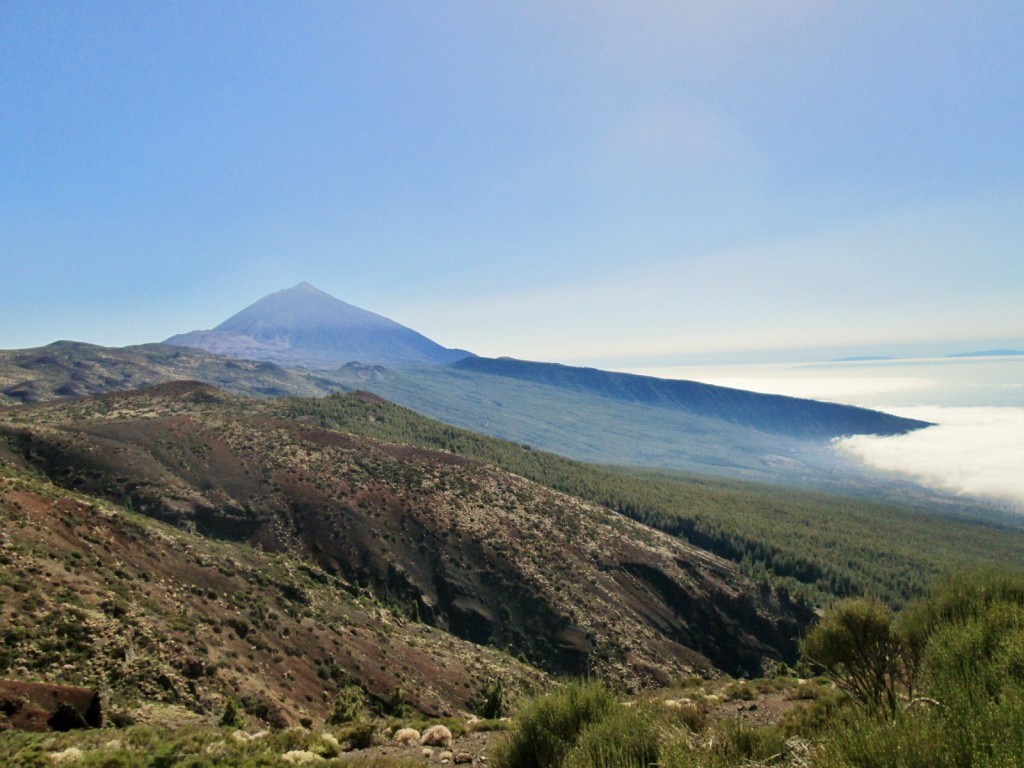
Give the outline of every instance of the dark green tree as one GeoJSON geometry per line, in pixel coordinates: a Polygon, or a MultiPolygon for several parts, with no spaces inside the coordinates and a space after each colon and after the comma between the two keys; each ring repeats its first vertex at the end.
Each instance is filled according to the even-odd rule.
{"type": "Polygon", "coordinates": [[[246,721],[236,698],[232,696],[228,696],[222,716],[219,725],[234,728],[242,728],[246,726],[246,721]]]}

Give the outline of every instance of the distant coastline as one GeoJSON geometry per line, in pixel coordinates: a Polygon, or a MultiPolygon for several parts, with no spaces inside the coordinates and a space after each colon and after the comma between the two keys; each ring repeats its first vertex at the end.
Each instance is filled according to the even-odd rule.
{"type": "Polygon", "coordinates": [[[966,352],[947,355],[946,357],[951,358],[991,357],[1014,356],[1024,356],[1024,351],[1020,350],[1004,349],[989,350],[973,352],[966,352]]]}
{"type": "MultiPolygon", "coordinates": [[[[992,349],[987,350],[963,352],[948,354],[943,357],[947,359],[1002,357],[1024,356],[1024,350],[1008,349],[992,349]]],[[[859,356],[852,356],[828,360],[831,363],[876,362],[897,360],[902,358],[879,355],[863,355],[859,356]]]]}

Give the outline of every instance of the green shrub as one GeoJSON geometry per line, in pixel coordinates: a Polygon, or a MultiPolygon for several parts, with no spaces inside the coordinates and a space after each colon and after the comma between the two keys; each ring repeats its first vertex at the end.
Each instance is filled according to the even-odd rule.
{"type": "Polygon", "coordinates": [[[600,720],[617,704],[613,695],[600,683],[590,682],[582,684],[571,684],[556,692],[533,700],[524,705],[516,715],[514,729],[495,749],[491,764],[497,768],[546,768],[560,765],[563,758],[574,746],[585,727],[600,720]]]}
{"type": "Polygon", "coordinates": [[[744,681],[731,686],[726,693],[726,700],[731,701],[737,700],[750,701],[757,697],[757,693],[749,682],[744,681]]]}
{"type": "Polygon", "coordinates": [[[223,713],[220,722],[221,726],[229,727],[238,729],[246,727],[246,721],[236,698],[230,695],[227,699],[223,713]]]}
{"type": "Polygon", "coordinates": [[[372,706],[373,712],[377,715],[384,717],[388,717],[403,718],[408,715],[409,710],[409,706],[406,700],[404,691],[401,687],[397,687],[386,697],[378,699],[374,699],[372,706]]]}
{"type": "MultiPolygon", "coordinates": [[[[90,753],[81,761],[76,764],[78,768],[136,768],[139,764],[137,756],[125,751],[90,753]]],[[[181,766],[190,766],[190,768],[198,768],[199,765],[212,767],[214,764],[210,762],[194,763],[186,759],[176,765],[181,766]]]]}
{"type": "Polygon", "coordinates": [[[288,723],[279,707],[262,694],[254,694],[241,697],[241,705],[246,713],[263,721],[273,728],[280,729],[287,727],[288,723]]]}
{"type": "Polygon", "coordinates": [[[654,713],[642,708],[634,708],[617,705],[607,712],[603,718],[587,727],[582,733],[578,741],[561,764],[566,768],[645,768],[659,761],[658,729],[654,725],[656,718],[654,713]]]}
{"type": "Polygon", "coordinates": [[[662,717],[665,723],[677,728],[681,727],[691,733],[699,733],[705,730],[708,722],[709,712],[707,706],[689,699],[679,700],[662,701],[661,705],[664,710],[662,717]]]}
{"type": "Polygon", "coordinates": [[[894,724],[861,715],[849,723],[835,729],[824,752],[820,754],[817,761],[821,768],[944,768],[957,766],[971,766],[971,762],[962,762],[964,756],[948,744],[943,724],[930,712],[920,717],[900,719],[894,724]]]}
{"type": "Polygon", "coordinates": [[[911,648],[919,673],[922,696],[913,699],[887,723],[860,716],[835,725],[819,763],[823,766],[898,768],[952,767],[991,768],[1024,765],[1024,579],[1020,575],[984,573],[948,579],[937,587],[933,595],[905,610],[898,623],[906,646],[911,648]]]}
{"type": "Polygon", "coordinates": [[[1002,603],[990,605],[977,615],[962,622],[937,628],[929,638],[922,661],[922,672],[929,694],[947,706],[955,708],[976,708],[1000,699],[1005,689],[1020,689],[1024,684],[1024,606],[1002,603]]]}
{"type": "Polygon", "coordinates": [[[364,698],[362,689],[357,686],[351,685],[341,688],[336,695],[332,710],[328,718],[328,723],[334,725],[341,725],[361,720],[363,716],[363,702],[364,698]]]}
{"type": "Polygon", "coordinates": [[[340,740],[330,733],[320,733],[310,743],[307,749],[311,752],[324,758],[330,759],[338,756],[341,750],[340,740]]]}
{"type": "Polygon", "coordinates": [[[808,686],[808,691],[786,698],[797,703],[783,714],[780,725],[788,735],[803,736],[816,736],[826,731],[845,718],[850,707],[848,696],[830,686],[826,688],[818,686],[808,686]]]}
{"type": "Polygon", "coordinates": [[[507,719],[481,719],[473,722],[471,726],[472,732],[485,732],[508,731],[511,727],[511,722],[507,719]]]}
{"type": "Polygon", "coordinates": [[[919,643],[923,642],[937,626],[960,623],[977,616],[993,603],[1024,605],[1024,573],[988,570],[951,573],[938,582],[926,597],[910,605],[901,613],[899,623],[905,636],[912,637],[919,643]]]}
{"type": "Polygon", "coordinates": [[[893,626],[893,615],[890,609],[876,600],[856,599],[843,602],[825,612],[820,621],[806,636],[801,649],[805,659],[823,668],[839,687],[848,693],[859,706],[870,712],[882,711],[891,716],[895,714],[898,704],[898,692],[906,680],[902,641],[893,626]]]}
{"type": "Polygon", "coordinates": [[[738,764],[750,761],[763,761],[780,754],[784,752],[786,738],[782,729],[776,726],[757,727],[748,725],[740,721],[725,721],[718,730],[719,738],[715,740],[715,751],[723,757],[733,760],[738,764]]]}
{"type": "Polygon", "coordinates": [[[501,678],[495,678],[487,681],[478,699],[475,703],[474,711],[481,717],[488,720],[501,718],[505,713],[505,699],[503,682],[501,678]]]}
{"type": "Polygon", "coordinates": [[[337,734],[338,741],[345,746],[347,750],[364,749],[369,748],[373,743],[376,731],[374,723],[367,721],[361,721],[352,723],[337,734]]]}

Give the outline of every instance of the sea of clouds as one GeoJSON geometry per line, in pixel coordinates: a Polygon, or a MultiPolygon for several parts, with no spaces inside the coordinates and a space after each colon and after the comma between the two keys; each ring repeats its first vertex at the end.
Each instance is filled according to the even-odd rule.
{"type": "Polygon", "coordinates": [[[917,406],[880,409],[902,416],[933,422],[936,426],[897,436],[855,436],[837,439],[834,444],[842,452],[856,457],[874,468],[903,473],[926,485],[962,494],[999,499],[1010,503],[1024,512],[1024,408],[1006,407],[963,407],[917,406]]]}
{"type": "Polygon", "coordinates": [[[854,436],[835,440],[836,450],[875,469],[900,473],[924,485],[969,496],[999,500],[1024,514],[1024,358],[1018,357],[975,359],[919,359],[801,365],[776,364],[630,369],[635,373],[683,379],[695,379],[722,386],[857,405],[929,422],[936,426],[897,436],[854,436]]]}

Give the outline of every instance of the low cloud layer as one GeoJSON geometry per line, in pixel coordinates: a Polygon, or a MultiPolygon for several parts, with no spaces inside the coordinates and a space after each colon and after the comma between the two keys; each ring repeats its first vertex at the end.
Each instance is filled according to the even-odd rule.
{"type": "Polygon", "coordinates": [[[958,408],[923,406],[917,407],[882,409],[903,416],[935,422],[937,426],[894,437],[858,436],[837,440],[836,445],[841,451],[857,457],[872,467],[903,473],[926,485],[963,494],[1009,501],[1024,511],[1024,408],[958,408]]]}

